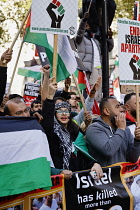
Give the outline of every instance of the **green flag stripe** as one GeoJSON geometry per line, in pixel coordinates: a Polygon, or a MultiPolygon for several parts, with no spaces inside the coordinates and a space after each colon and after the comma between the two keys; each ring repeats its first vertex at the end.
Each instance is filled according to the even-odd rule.
{"type": "Polygon", "coordinates": [[[18,68],[18,74],[26,77],[31,77],[36,79],[39,80],[41,79],[41,72],[37,72],[22,68],[18,68]]]}
{"type": "Polygon", "coordinates": [[[50,170],[50,163],[45,157],[41,157],[33,160],[20,162],[11,164],[3,165],[0,166],[0,177],[1,175],[0,184],[0,197],[17,194],[30,191],[35,189],[42,188],[46,188],[46,187],[50,188],[52,185],[50,175],[51,177],[50,170]]]}
{"type": "MultiPolygon", "coordinates": [[[[24,37],[24,42],[27,42],[35,44],[42,46],[46,48],[46,53],[50,62],[51,66],[51,71],[50,75],[52,76],[52,72],[53,58],[53,48],[48,42],[46,34],[40,33],[34,33],[30,32],[30,28],[29,27],[26,29],[26,33],[24,37]]],[[[70,73],[68,72],[66,67],[62,59],[58,53],[58,59],[57,72],[57,76],[56,80],[57,82],[61,81],[65,79],[69,76],[70,76],[70,73]]]]}

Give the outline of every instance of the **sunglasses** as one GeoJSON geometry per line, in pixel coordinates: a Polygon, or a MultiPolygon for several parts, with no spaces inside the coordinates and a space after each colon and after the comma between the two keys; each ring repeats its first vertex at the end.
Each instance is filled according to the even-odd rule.
{"type": "Polygon", "coordinates": [[[57,110],[57,112],[56,110],[57,114],[62,114],[69,115],[70,114],[68,110],[62,111],[64,110],[57,110]]]}

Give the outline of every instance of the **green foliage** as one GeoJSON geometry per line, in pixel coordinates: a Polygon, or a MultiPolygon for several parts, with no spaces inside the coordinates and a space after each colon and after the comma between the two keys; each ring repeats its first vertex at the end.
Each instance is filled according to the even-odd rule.
{"type": "Polygon", "coordinates": [[[15,32],[18,30],[25,16],[25,15],[30,7],[31,3],[31,0],[11,0],[13,1],[5,0],[1,0],[0,3],[0,38],[0,44],[2,44],[10,42],[14,38],[10,36],[10,30],[15,30],[15,32]],[[8,24],[9,22],[7,21],[10,21],[10,25],[11,27],[12,23],[16,23],[14,25],[15,28],[10,28],[8,24]]]}

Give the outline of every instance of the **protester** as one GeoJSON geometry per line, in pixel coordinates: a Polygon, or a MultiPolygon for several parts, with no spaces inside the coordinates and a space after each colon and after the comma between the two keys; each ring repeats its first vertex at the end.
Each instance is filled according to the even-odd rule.
{"type": "Polygon", "coordinates": [[[6,84],[7,78],[7,64],[11,61],[12,57],[12,51],[8,49],[2,54],[2,55],[0,59],[0,106],[3,100],[3,97],[5,93],[6,84]]]}
{"type": "MultiPolygon", "coordinates": [[[[78,53],[86,69],[86,72],[87,78],[89,81],[90,85],[94,85],[97,78],[102,76],[102,72],[101,67],[102,66],[101,61],[101,45],[97,39],[95,37],[90,27],[87,23],[89,17],[89,13],[87,12],[86,11],[82,20],[81,20],[75,41],[77,48],[78,53]]],[[[98,102],[101,100],[102,96],[102,88],[100,85],[100,87],[96,93],[95,96],[96,101],[98,102]]],[[[113,40],[111,35],[109,35],[108,42],[108,48],[109,52],[112,50],[114,45],[113,40]]]]}
{"type": "MultiPolygon", "coordinates": [[[[9,116],[26,117],[30,117],[30,108],[26,106],[25,102],[23,102],[23,100],[19,98],[14,98],[10,100],[6,103],[6,104],[4,108],[4,112],[5,116],[9,116]]],[[[72,176],[72,172],[68,170],[64,170],[62,169],[60,170],[55,168],[51,168],[51,171],[53,175],[59,174],[61,173],[65,175],[63,176],[67,179],[71,177],[72,176]]],[[[39,113],[35,112],[33,116],[38,118],[38,121],[41,122],[43,118],[42,117],[39,113]]]]}
{"type": "MultiPolygon", "coordinates": [[[[90,12],[89,21],[88,21],[92,28],[94,32],[95,32],[99,35],[102,35],[99,32],[99,27],[101,24],[102,13],[101,11],[102,5],[102,1],[100,0],[92,0],[91,9],[90,7],[90,12]]],[[[114,17],[116,8],[116,4],[114,0],[108,0],[106,1],[107,5],[108,22],[109,27],[110,27],[114,17]]],[[[88,10],[90,3],[91,0],[83,0],[83,13],[84,13],[88,10]]]]}
{"type": "MultiPolygon", "coordinates": [[[[88,97],[86,98],[85,103],[85,104],[87,111],[90,111],[87,113],[85,113],[86,114],[90,114],[88,113],[90,112],[92,112],[93,105],[94,103],[94,99],[96,91],[100,88],[102,80],[101,81],[101,77],[98,77],[95,83],[91,89],[91,90],[88,97]]],[[[66,92],[68,91],[68,87],[70,87],[71,81],[69,78],[65,80],[65,87],[63,91],[57,91],[57,89],[54,96],[55,104],[56,102],[55,98],[61,97],[68,101],[73,107],[73,103],[75,103],[76,105],[77,101],[75,100],[68,100],[71,98],[68,96],[71,96],[76,99],[76,95],[72,92],[72,95],[71,92],[66,92]]],[[[48,95],[48,91],[49,77],[49,70],[50,66],[48,65],[47,65],[42,68],[42,69],[44,73],[44,78],[42,90],[42,100],[43,102],[48,95]]],[[[79,125],[84,121],[84,114],[84,110],[82,107],[82,109],[78,114],[74,112],[72,112],[72,115],[75,122],[79,125]]]]}
{"type": "Polygon", "coordinates": [[[124,113],[120,113],[120,104],[115,98],[109,97],[108,98],[104,98],[101,100],[100,107],[101,117],[97,118],[99,119],[94,119],[92,124],[88,127],[86,134],[86,140],[90,155],[92,155],[101,165],[102,166],[107,166],[115,163],[122,162],[136,162],[139,156],[140,152],[140,127],[136,127],[135,132],[135,137],[134,139],[130,131],[126,126],[126,122],[125,115],[124,113]]]}
{"type": "MultiPolygon", "coordinates": [[[[134,133],[136,125],[136,95],[135,93],[132,93],[125,95],[124,100],[124,105],[126,109],[126,121],[127,125],[129,128],[133,136],[134,136],[134,133]]],[[[139,105],[140,103],[140,96],[139,98],[139,105]]]]}
{"type": "Polygon", "coordinates": [[[40,100],[37,99],[33,101],[32,102],[31,104],[30,115],[33,116],[33,114],[37,112],[41,115],[42,109],[42,105],[40,100]]]}
{"type": "Polygon", "coordinates": [[[70,112],[71,110],[70,105],[68,102],[54,103],[54,100],[53,100],[55,92],[57,89],[57,83],[53,82],[53,78],[51,78],[50,81],[48,95],[47,99],[44,102],[42,112],[43,117],[42,124],[45,131],[47,135],[49,143],[51,155],[55,166],[57,168],[61,168],[74,171],[88,169],[92,166],[91,170],[94,171],[94,169],[97,173],[98,178],[102,177],[102,170],[99,164],[94,161],[90,161],[90,160],[85,158],[85,157],[81,152],[77,151],[77,156],[75,153],[74,155],[73,147],[73,143],[76,139],[79,133],[80,129],[78,125],[74,123],[71,117],[70,112]]]}

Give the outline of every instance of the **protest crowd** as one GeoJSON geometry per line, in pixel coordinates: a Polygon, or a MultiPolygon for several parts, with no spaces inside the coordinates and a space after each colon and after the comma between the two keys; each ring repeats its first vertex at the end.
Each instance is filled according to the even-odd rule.
{"type": "MultiPolygon", "coordinates": [[[[76,37],[73,39],[79,56],[83,63],[86,70],[85,76],[89,84],[90,88],[89,93],[85,87],[81,95],[76,91],[70,91],[72,80],[71,76],[64,79],[64,89],[59,91],[55,76],[50,77],[51,66],[47,64],[41,67],[41,72],[43,79],[41,86],[41,90],[36,99],[31,102],[30,106],[27,106],[24,97],[16,93],[5,94],[6,87],[8,64],[12,58],[13,50],[7,48],[0,57],[0,121],[1,127],[0,132],[0,147],[3,147],[1,140],[6,129],[2,123],[6,120],[8,129],[10,125],[15,133],[19,131],[19,127],[33,120],[30,126],[33,127],[34,120],[38,125],[37,130],[41,129],[45,138],[47,148],[41,146],[40,139],[34,143],[38,148],[38,153],[49,152],[50,158],[50,176],[55,175],[62,174],[66,180],[71,179],[75,171],[89,170],[96,173],[96,180],[103,178],[103,172],[102,168],[120,162],[129,162],[134,163],[138,160],[140,152],[140,127],[137,123],[136,114],[136,93],[125,94],[123,105],[113,95],[103,98],[102,91],[102,42],[101,37],[102,29],[99,23],[99,16],[92,22],[92,12],[97,12],[95,9],[96,1],[93,1],[90,12],[86,10],[81,18],[76,37]],[[79,148],[81,144],[85,148],[81,150],[79,148]],[[14,125],[18,126],[13,128],[14,125]]],[[[62,210],[62,197],[61,192],[43,197],[34,199],[31,206],[33,210],[62,210]]],[[[113,34],[110,28],[115,13],[116,5],[114,0],[107,0],[108,4],[112,6],[112,10],[109,16],[109,27],[107,37],[108,53],[114,48],[113,34]]],[[[20,205],[6,209],[22,210],[20,205]]],[[[30,134],[27,138],[30,128],[27,128],[25,137],[30,141],[30,134]]],[[[31,154],[35,153],[33,144],[30,151],[31,154]]],[[[21,133],[23,143],[25,138],[21,133]]],[[[87,1],[87,8],[89,5],[90,1],[87,1]]],[[[35,132],[33,138],[37,138],[35,132]]],[[[15,151],[18,152],[15,144],[15,151]]],[[[37,165],[36,170],[40,170],[37,165]]],[[[28,179],[28,173],[25,178],[28,179]]],[[[5,154],[7,152],[5,146],[5,154]]],[[[38,188],[33,188],[33,190],[38,188]]]]}

